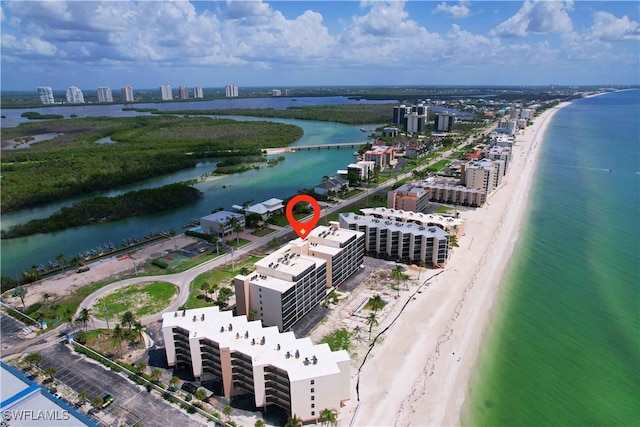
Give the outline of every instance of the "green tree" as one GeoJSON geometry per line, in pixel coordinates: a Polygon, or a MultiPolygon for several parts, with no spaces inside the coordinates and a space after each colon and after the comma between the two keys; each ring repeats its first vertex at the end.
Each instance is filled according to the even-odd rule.
{"type": "Polygon", "coordinates": [[[284,425],[284,427],[302,427],[303,425],[302,420],[299,418],[294,414],[293,416],[289,417],[287,421],[284,425]]]}
{"type": "Polygon", "coordinates": [[[65,255],[61,253],[57,255],[56,254],[55,258],[58,263],[64,272],[66,264],[67,264],[67,259],[65,255]]]}
{"type": "Polygon", "coordinates": [[[43,304],[46,304],[47,302],[50,298],[50,294],[46,293],[43,293],[41,297],[42,299],[43,304]]]}
{"type": "Polygon", "coordinates": [[[392,278],[396,280],[396,285],[398,285],[402,278],[402,274],[404,274],[404,268],[400,265],[396,265],[393,269],[391,273],[392,278]]]}
{"type": "Polygon", "coordinates": [[[132,325],[135,321],[136,320],[134,314],[130,311],[127,310],[122,314],[120,319],[122,324],[126,324],[129,330],[130,328],[131,330],[132,325]]]}
{"type": "Polygon", "coordinates": [[[265,427],[265,423],[264,420],[260,419],[259,419],[254,423],[254,427],[265,427]]]}
{"type": "Polygon", "coordinates": [[[200,289],[203,291],[205,295],[205,299],[209,299],[209,293],[211,288],[209,282],[205,281],[203,281],[200,285],[200,289]]]}
{"type": "Polygon", "coordinates": [[[321,425],[333,425],[333,426],[337,425],[337,420],[338,414],[337,410],[325,408],[321,411],[320,416],[321,425]]]}
{"type": "Polygon", "coordinates": [[[89,320],[90,320],[91,316],[91,309],[85,307],[81,309],[76,319],[77,322],[82,324],[83,325],[83,329],[86,330],[86,325],[89,320]]]}
{"type": "Polygon", "coordinates": [[[116,324],[112,331],[110,336],[112,341],[116,347],[116,353],[119,357],[121,354],[121,346],[122,342],[126,339],[126,331],[119,325],[121,324],[116,324]]]}
{"type": "Polygon", "coordinates": [[[22,286],[18,286],[13,289],[11,296],[15,298],[16,297],[20,298],[21,302],[22,302],[23,308],[27,309],[26,308],[24,301],[24,297],[25,297],[27,293],[27,289],[22,286]]]}
{"type": "Polygon", "coordinates": [[[152,379],[152,380],[156,382],[159,381],[162,375],[162,371],[158,368],[154,368],[151,372],[150,376],[152,379]]]}
{"type": "Polygon", "coordinates": [[[92,407],[96,409],[100,409],[102,406],[104,402],[102,397],[98,396],[96,396],[91,399],[91,403],[92,407]]]}
{"type": "Polygon", "coordinates": [[[231,419],[231,415],[233,411],[233,408],[230,406],[228,405],[223,408],[223,413],[226,417],[228,421],[231,419]]]}
{"type": "Polygon", "coordinates": [[[143,374],[145,374],[147,370],[148,366],[145,362],[138,362],[136,366],[139,372],[143,374]]]}
{"type": "Polygon", "coordinates": [[[170,387],[174,387],[175,388],[180,383],[180,379],[176,376],[172,376],[169,381],[169,383],[170,387]]]}
{"type": "Polygon", "coordinates": [[[40,353],[31,353],[23,358],[22,360],[29,365],[30,368],[33,368],[37,366],[42,361],[43,357],[40,353]]]}
{"type": "Polygon", "coordinates": [[[51,382],[52,381],[53,381],[55,376],[57,372],[57,368],[54,366],[50,366],[46,368],[44,372],[47,376],[51,382]]]}
{"type": "Polygon", "coordinates": [[[233,291],[229,288],[227,287],[223,287],[218,291],[217,303],[221,308],[226,309],[227,307],[228,302],[229,298],[233,295],[233,291]]]}
{"type": "Polygon", "coordinates": [[[88,393],[85,389],[85,391],[80,392],[77,397],[77,400],[80,405],[82,405],[87,401],[88,397],[88,393]]]}
{"type": "Polygon", "coordinates": [[[195,398],[201,401],[204,401],[206,398],[207,397],[205,389],[201,388],[197,389],[194,395],[195,398]]]}
{"type": "Polygon", "coordinates": [[[377,314],[373,312],[372,311],[367,318],[366,323],[369,327],[369,339],[371,339],[372,328],[378,325],[378,321],[376,315],[377,314]]]}
{"type": "Polygon", "coordinates": [[[385,303],[380,294],[375,294],[374,296],[369,299],[369,304],[371,308],[374,312],[375,313],[384,307],[385,303]]]}

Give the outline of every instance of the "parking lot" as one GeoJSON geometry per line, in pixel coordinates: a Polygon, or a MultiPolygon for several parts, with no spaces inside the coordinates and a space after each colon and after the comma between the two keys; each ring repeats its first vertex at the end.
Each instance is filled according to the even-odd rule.
{"type": "MultiPolygon", "coordinates": [[[[154,426],[165,425],[169,419],[173,425],[206,425],[205,421],[200,418],[191,417],[181,410],[169,404],[158,396],[147,392],[145,388],[135,384],[95,362],[88,360],[72,351],[67,345],[57,344],[41,350],[43,359],[40,365],[43,370],[50,366],[55,366],[57,370],[55,377],[56,381],[60,382],[78,394],[84,391],[88,392],[88,400],[110,394],[114,397],[114,403],[105,409],[97,411],[93,410],[88,414],[89,418],[100,426],[131,426],[137,423],[146,426],[154,426]]],[[[76,396],[62,396],[72,405],[76,403],[76,396]]]]}

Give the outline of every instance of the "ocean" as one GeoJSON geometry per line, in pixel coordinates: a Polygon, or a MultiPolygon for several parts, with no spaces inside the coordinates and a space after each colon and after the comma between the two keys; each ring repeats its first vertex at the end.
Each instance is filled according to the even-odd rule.
{"type": "Polygon", "coordinates": [[[525,223],[492,313],[492,318],[470,386],[462,417],[462,425],[488,426],[640,426],[640,90],[631,90],[578,100],[557,112],[545,133],[525,223]]]}

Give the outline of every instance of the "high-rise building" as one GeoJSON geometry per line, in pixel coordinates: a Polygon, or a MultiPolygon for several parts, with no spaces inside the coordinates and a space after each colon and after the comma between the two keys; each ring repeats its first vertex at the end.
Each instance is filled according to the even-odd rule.
{"type": "Polygon", "coordinates": [[[131,86],[129,85],[124,85],[121,89],[122,97],[124,102],[133,102],[134,100],[133,90],[131,86]]]}
{"type": "Polygon", "coordinates": [[[195,87],[194,88],[193,92],[194,94],[194,98],[203,98],[203,88],[199,86],[195,87]]]}
{"type": "Polygon", "coordinates": [[[179,87],[179,98],[182,99],[188,99],[189,97],[189,92],[187,86],[183,85],[182,85],[180,86],[179,87]]]}
{"type": "Polygon", "coordinates": [[[306,239],[297,239],[255,263],[255,272],[248,275],[239,275],[234,278],[236,294],[236,310],[239,315],[249,315],[253,313],[253,318],[261,320],[264,325],[275,326],[282,331],[288,330],[326,297],[329,289],[337,286],[358,270],[362,264],[364,255],[364,237],[363,233],[340,229],[337,222],[328,226],[318,226],[311,231],[306,239]]]}
{"type": "Polygon", "coordinates": [[[161,99],[164,100],[171,100],[173,99],[171,86],[169,85],[161,85],[160,88],[161,99]]]}
{"type": "Polygon", "coordinates": [[[52,87],[38,87],[38,92],[39,98],[41,103],[46,105],[49,104],[54,104],[55,102],[52,91],[52,87]]]}
{"type": "Polygon", "coordinates": [[[276,406],[284,410],[288,416],[296,416],[304,423],[318,422],[324,408],[340,408],[350,397],[350,358],[346,350],[332,351],[327,343],[315,344],[308,338],[296,338],[293,332],[280,333],[276,327],[265,327],[258,321],[252,321],[244,315],[234,316],[231,311],[219,311],[217,306],[163,313],[162,318],[162,332],[168,365],[189,369],[200,382],[211,381],[220,384],[226,399],[244,395],[252,400],[256,407],[265,408],[276,406]]]}
{"type": "Polygon", "coordinates": [[[78,88],[74,86],[72,86],[67,89],[66,96],[67,102],[72,103],[83,103],[85,102],[84,97],[82,91],[78,88]]]}
{"type": "Polygon", "coordinates": [[[97,94],[98,102],[106,103],[109,102],[113,102],[112,92],[110,88],[108,87],[100,87],[96,90],[97,94]]]}
{"type": "Polygon", "coordinates": [[[435,117],[434,126],[434,131],[439,132],[449,132],[453,130],[453,126],[455,121],[455,116],[447,112],[438,113],[435,117]]]}
{"type": "Polygon", "coordinates": [[[225,96],[228,97],[237,97],[238,95],[238,89],[236,84],[227,84],[225,87],[225,96]]]}

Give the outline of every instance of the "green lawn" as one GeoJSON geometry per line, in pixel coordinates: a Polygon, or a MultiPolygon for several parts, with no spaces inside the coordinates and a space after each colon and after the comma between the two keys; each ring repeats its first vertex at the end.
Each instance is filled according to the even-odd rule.
{"type": "Polygon", "coordinates": [[[135,284],[120,288],[96,301],[95,307],[97,307],[94,314],[98,317],[105,318],[103,311],[105,306],[111,319],[118,319],[120,315],[126,311],[131,311],[136,319],[160,312],[169,305],[177,294],[177,288],[172,283],[155,281],[157,282],[146,282],[135,284]]]}
{"type": "Polygon", "coordinates": [[[227,245],[232,247],[237,248],[244,246],[250,243],[251,243],[251,241],[243,238],[239,238],[239,239],[234,238],[225,242],[227,245]]]}
{"type": "Polygon", "coordinates": [[[347,193],[341,198],[345,199],[349,199],[363,193],[363,190],[357,189],[353,189],[347,193]]]}
{"type": "Polygon", "coordinates": [[[277,231],[271,228],[264,228],[266,229],[262,229],[256,230],[250,234],[260,237],[263,237],[275,232],[277,231]]]}

